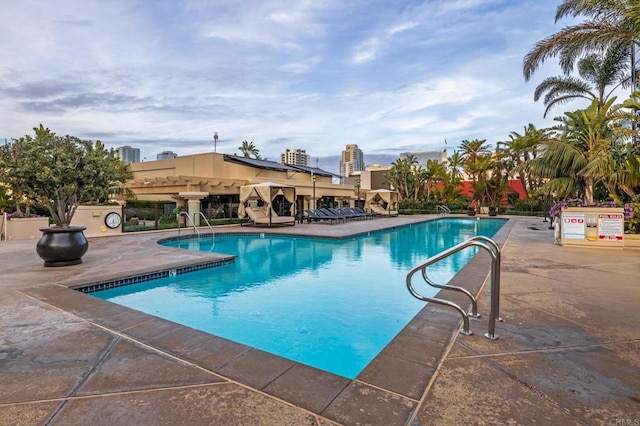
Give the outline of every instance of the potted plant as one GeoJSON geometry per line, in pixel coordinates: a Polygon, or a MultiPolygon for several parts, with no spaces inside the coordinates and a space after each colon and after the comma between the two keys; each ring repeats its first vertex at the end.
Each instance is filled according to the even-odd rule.
{"type": "Polygon", "coordinates": [[[475,216],[476,212],[476,210],[474,206],[469,206],[467,212],[468,215],[471,216],[475,216]]]}
{"type": "Polygon", "coordinates": [[[497,216],[498,212],[498,210],[496,206],[489,206],[488,211],[489,216],[497,216]]]}
{"type": "Polygon", "coordinates": [[[40,228],[43,234],[36,247],[37,252],[45,262],[45,266],[66,266],[80,263],[88,248],[88,243],[83,233],[86,227],[69,225],[80,202],[89,202],[108,197],[108,188],[118,183],[124,183],[127,178],[126,165],[118,159],[99,141],[93,142],[70,136],[59,137],[41,124],[35,130],[35,138],[27,135],[4,146],[0,152],[0,168],[10,187],[15,183],[27,198],[35,201],[46,208],[50,214],[52,226],[40,228]]]}

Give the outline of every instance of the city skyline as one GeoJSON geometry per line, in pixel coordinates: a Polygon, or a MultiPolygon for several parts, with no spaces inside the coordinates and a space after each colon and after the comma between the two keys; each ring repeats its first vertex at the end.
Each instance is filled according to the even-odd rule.
{"type": "Polygon", "coordinates": [[[168,150],[184,155],[214,151],[235,155],[243,140],[252,141],[263,157],[276,162],[286,148],[307,150],[313,166],[335,171],[344,145],[356,144],[364,151],[367,164],[390,163],[402,152],[441,149],[455,150],[462,140],[485,139],[493,146],[531,122],[540,127],[553,126],[553,116],[585,105],[572,102],[543,120],[544,105],[533,101],[534,88],[543,78],[560,73],[554,61],[547,62],[528,83],[522,77],[522,59],[536,42],[566,26],[568,21],[553,22],[559,0],[484,0],[344,2],[328,0],[323,2],[248,1],[240,5],[234,2],[137,4],[123,1],[100,3],[65,0],[51,4],[27,0],[5,4],[2,11],[6,21],[13,23],[0,33],[0,138],[17,138],[29,133],[40,123],[56,132],[104,142],[109,148],[127,145],[141,148],[141,158],[155,158],[156,153],[168,150]]]}

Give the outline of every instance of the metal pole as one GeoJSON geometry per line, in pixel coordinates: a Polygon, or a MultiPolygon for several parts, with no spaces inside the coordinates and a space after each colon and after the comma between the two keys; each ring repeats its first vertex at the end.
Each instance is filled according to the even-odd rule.
{"type": "Polygon", "coordinates": [[[316,194],[316,176],[312,173],[313,191],[312,195],[313,201],[313,207],[314,211],[317,207],[316,194]]]}

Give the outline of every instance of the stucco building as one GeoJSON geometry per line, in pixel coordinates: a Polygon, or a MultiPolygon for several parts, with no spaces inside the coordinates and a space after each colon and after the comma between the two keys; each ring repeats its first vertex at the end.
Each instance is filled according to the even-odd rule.
{"type": "MultiPolygon", "coordinates": [[[[355,198],[354,187],[350,185],[337,185],[332,182],[333,174],[322,169],[304,166],[295,166],[269,161],[217,153],[203,153],[205,154],[188,155],[160,161],[153,161],[130,164],[129,169],[134,178],[125,185],[134,192],[140,200],[175,201],[180,205],[189,208],[189,213],[213,206],[224,208],[228,215],[236,215],[241,186],[264,182],[273,182],[296,187],[296,210],[301,213],[305,209],[321,205],[334,206],[352,205],[355,198]]],[[[287,211],[287,206],[283,206],[279,214],[287,211]]]]}

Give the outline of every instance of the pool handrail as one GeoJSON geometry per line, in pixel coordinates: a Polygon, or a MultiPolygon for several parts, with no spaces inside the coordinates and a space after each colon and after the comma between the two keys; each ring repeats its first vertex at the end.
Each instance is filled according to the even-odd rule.
{"type": "Polygon", "coordinates": [[[499,246],[490,238],[483,236],[475,236],[444,251],[436,255],[431,257],[419,266],[413,268],[407,275],[406,280],[406,284],[409,291],[413,296],[420,300],[453,307],[463,316],[463,326],[461,333],[467,335],[473,334],[469,327],[469,315],[459,305],[447,300],[431,297],[427,297],[422,295],[415,290],[411,281],[413,275],[420,271],[425,282],[431,286],[442,289],[457,291],[466,295],[472,300],[472,310],[471,315],[475,317],[479,316],[477,312],[477,298],[472,295],[469,291],[463,288],[455,286],[435,284],[428,276],[426,271],[427,267],[468,247],[475,246],[480,247],[487,250],[492,260],[491,264],[490,285],[490,300],[489,327],[488,332],[483,335],[492,340],[499,338],[495,334],[495,320],[502,321],[499,315],[500,273],[501,252],[499,246]]]}
{"type": "MultiPolygon", "coordinates": [[[[179,213],[180,216],[184,216],[186,218],[193,228],[194,232],[196,233],[198,237],[200,237],[200,233],[195,224],[193,219],[190,216],[188,212],[182,212],[179,213]]],[[[178,221],[178,234],[180,234],[180,221],[178,221]]]]}
{"type": "Polygon", "coordinates": [[[449,206],[443,205],[438,205],[437,207],[437,211],[442,211],[441,215],[446,215],[451,213],[451,210],[447,207],[449,206]]]}
{"type": "MultiPolygon", "coordinates": [[[[198,212],[197,214],[194,214],[194,219],[191,218],[188,212],[180,212],[179,215],[186,217],[193,228],[199,239],[201,235],[194,220],[196,216],[200,216],[204,221],[210,230],[212,235],[212,238],[215,242],[215,234],[213,228],[210,223],[202,212],[198,212]]],[[[180,222],[178,222],[178,234],[180,234],[180,222]]]]}
{"type": "Polygon", "coordinates": [[[216,240],[215,239],[215,235],[214,230],[212,226],[209,222],[205,215],[200,211],[198,214],[204,221],[210,230],[212,235],[212,239],[216,240]]]}

